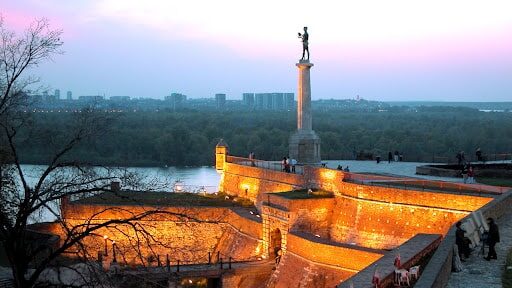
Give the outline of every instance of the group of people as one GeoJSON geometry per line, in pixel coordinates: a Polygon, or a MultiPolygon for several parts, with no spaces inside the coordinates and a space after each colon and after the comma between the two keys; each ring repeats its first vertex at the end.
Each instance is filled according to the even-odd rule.
{"type": "Polygon", "coordinates": [[[472,184],[476,183],[474,177],[474,170],[470,163],[469,162],[465,164],[464,163],[461,173],[463,178],[463,182],[466,184],[472,184]]]}
{"type": "Polygon", "coordinates": [[[290,159],[285,156],[281,162],[282,170],[283,171],[289,173],[295,173],[296,171],[297,160],[292,158],[293,159],[290,159]]]}
{"type": "Polygon", "coordinates": [[[404,155],[400,154],[396,149],[393,154],[390,150],[388,153],[388,163],[391,163],[392,161],[396,162],[401,161],[403,160],[403,156],[404,155]]]}
{"type": "Polygon", "coordinates": [[[342,165],[338,165],[337,167],[337,171],[338,170],[346,172],[350,172],[349,166],[348,165],[344,168],[343,169],[342,165]]]}
{"type": "MultiPolygon", "coordinates": [[[[500,238],[498,226],[495,222],[493,218],[489,217],[487,221],[489,227],[488,231],[484,232],[481,239],[483,241],[482,245],[488,244],[489,248],[488,255],[484,259],[488,261],[492,259],[497,259],[497,254],[495,249],[495,245],[500,242],[500,238]]],[[[462,227],[462,222],[456,222],[456,234],[455,232],[456,240],[456,245],[458,249],[459,257],[462,262],[465,262],[465,259],[469,258],[471,251],[470,245],[471,241],[465,235],[465,231],[462,227]]]]}
{"type": "MultiPolygon", "coordinates": [[[[464,151],[459,151],[456,155],[457,163],[461,168],[461,174],[463,178],[463,182],[467,184],[472,184],[476,183],[475,178],[475,173],[474,168],[469,161],[466,161],[465,155],[464,151]]],[[[477,148],[475,152],[476,159],[480,162],[485,160],[484,159],[481,148],[477,148]]]]}
{"type": "MultiPolygon", "coordinates": [[[[457,162],[460,167],[460,165],[464,165],[468,162],[466,160],[464,151],[459,151],[456,155],[457,162]]],[[[479,162],[485,161],[484,160],[484,158],[483,153],[480,147],[478,147],[475,151],[476,160],[479,162]]]]}

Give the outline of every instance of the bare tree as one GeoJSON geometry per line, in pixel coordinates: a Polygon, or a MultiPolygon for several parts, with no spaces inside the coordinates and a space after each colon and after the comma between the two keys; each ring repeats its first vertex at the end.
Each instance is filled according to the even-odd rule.
{"type": "MultiPolygon", "coordinates": [[[[77,146],[87,144],[106,133],[113,119],[106,113],[92,109],[83,109],[69,117],[64,130],[31,129],[31,123],[38,119],[30,110],[30,100],[25,91],[38,82],[37,78],[27,75],[30,69],[60,53],[62,44],[61,38],[62,30],[51,30],[46,19],[36,20],[23,35],[18,35],[5,27],[4,22],[0,20],[0,235],[0,240],[11,267],[15,287],[39,287],[54,285],[56,281],[68,286],[85,287],[107,286],[114,287],[107,280],[108,273],[103,273],[101,267],[93,263],[100,258],[104,235],[110,234],[123,239],[122,243],[110,246],[113,253],[119,252],[118,258],[128,264],[127,256],[138,257],[138,263],[145,265],[155,259],[160,263],[168,259],[159,258],[162,248],[176,251],[175,243],[160,239],[154,235],[159,228],[155,223],[164,220],[186,226],[201,222],[206,224],[223,222],[226,214],[216,219],[212,216],[202,218],[183,208],[168,209],[159,205],[159,197],[152,205],[140,206],[141,199],[111,186],[112,181],[119,181],[136,191],[161,191],[167,184],[155,179],[148,179],[124,169],[93,166],[78,159],[73,153],[77,146]],[[122,202],[135,203],[138,208],[122,205],[104,205],[101,209],[89,211],[76,221],[67,221],[62,209],[70,200],[83,201],[113,197],[122,202]],[[26,141],[35,141],[53,151],[47,160],[46,165],[36,172],[28,173],[21,163],[20,149],[26,141]],[[42,211],[53,216],[54,220],[49,227],[55,227],[57,237],[33,229],[33,224],[42,211]],[[62,271],[75,271],[80,279],[68,283],[63,280],[62,271]],[[69,251],[75,251],[75,257],[65,257],[69,251]],[[70,265],[78,262],[83,266],[70,265]]],[[[201,250],[202,238],[198,240],[182,251],[188,261],[195,263],[208,259],[207,251],[201,250]]],[[[225,225],[223,231],[236,228],[225,225]]],[[[210,247],[208,251],[214,251],[217,247],[210,247]]]]}
{"type": "MultiPolygon", "coordinates": [[[[15,287],[34,287],[43,285],[42,275],[48,274],[49,268],[70,248],[76,249],[83,263],[89,263],[90,253],[83,241],[88,237],[100,236],[105,229],[117,230],[135,239],[135,248],[140,247],[140,243],[152,244],[158,242],[139,221],[158,213],[168,213],[153,209],[134,212],[123,210],[123,218],[107,219],[99,222],[96,218],[111,208],[92,214],[85,222],[72,225],[62,220],[59,203],[71,198],[75,199],[100,193],[112,192],[110,185],[111,181],[120,180],[133,187],[141,189],[139,179],[126,171],[107,168],[97,168],[73,159],[71,151],[83,142],[101,136],[111,120],[103,114],[92,110],[85,110],[74,115],[69,128],[57,135],[43,131],[30,131],[31,113],[27,113],[30,102],[24,91],[36,83],[38,79],[27,75],[30,69],[60,53],[63,42],[59,39],[63,31],[50,29],[47,19],[36,20],[21,36],[8,29],[0,18],[0,201],[0,240],[11,267],[15,287]],[[20,160],[19,148],[25,141],[40,141],[42,145],[51,146],[54,152],[48,160],[46,167],[39,172],[35,181],[29,177],[20,160]],[[53,215],[57,219],[54,223],[59,227],[61,237],[57,242],[30,230],[31,219],[37,216],[42,210],[53,215]]],[[[81,268],[82,281],[74,282],[78,286],[97,286],[90,283],[95,279],[98,284],[104,280],[86,273],[81,268]]],[[[169,213],[176,217],[191,217],[175,213],[169,213]]],[[[99,271],[93,265],[89,270],[99,271]]],[[[151,183],[152,189],[159,187],[151,183]]]]}

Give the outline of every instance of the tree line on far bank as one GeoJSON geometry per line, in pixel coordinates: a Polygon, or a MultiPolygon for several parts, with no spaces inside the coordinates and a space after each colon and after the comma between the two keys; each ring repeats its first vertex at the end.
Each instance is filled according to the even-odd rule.
{"type": "MultiPolygon", "coordinates": [[[[70,158],[76,156],[84,162],[97,165],[128,166],[189,166],[214,165],[214,148],[221,137],[227,142],[232,155],[247,157],[253,151],[258,159],[279,160],[288,153],[288,138],[296,128],[295,112],[214,112],[192,111],[178,112],[162,111],[158,112],[144,112],[109,115],[110,123],[108,131],[101,136],[82,144],[71,153],[70,158]]],[[[485,154],[510,152],[512,140],[512,113],[488,113],[469,108],[437,107],[420,107],[415,110],[353,112],[347,111],[313,112],[313,127],[321,139],[322,159],[355,159],[355,155],[362,151],[367,154],[386,158],[389,151],[399,151],[406,161],[417,161],[430,162],[434,158],[455,161],[456,152],[463,151],[470,157],[479,146],[485,154]]],[[[54,152],[53,148],[58,142],[73,133],[69,124],[77,117],[77,113],[34,113],[32,119],[33,131],[38,131],[37,135],[24,135],[20,157],[24,164],[46,164],[54,152]]]]}

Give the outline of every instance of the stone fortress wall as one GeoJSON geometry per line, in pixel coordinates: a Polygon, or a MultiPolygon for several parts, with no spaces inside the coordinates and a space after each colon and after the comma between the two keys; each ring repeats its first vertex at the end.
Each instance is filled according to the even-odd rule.
{"type": "MultiPolygon", "coordinates": [[[[262,233],[261,222],[247,218],[234,208],[224,207],[158,207],[159,213],[145,218],[134,223],[148,231],[154,237],[150,239],[142,238],[137,240],[133,228],[127,225],[118,225],[114,228],[103,228],[86,238],[83,243],[91,259],[97,259],[98,252],[103,253],[105,245],[103,236],[108,235],[108,252],[112,258],[112,240],[116,241],[117,260],[128,265],[148,264],[148,259],[154,254],[159,255],[162,264],[168,255],[174,264],[178,259],[183,264],[204,263],[208,261],[208,251],[212,256],[212,260],[216,261],[217,252],[227,261],[228,257],[232,257],[234,261],[249,260],[254,260],[260,256],[262,233]]],[[[77,202],[67,202],[62,208],[62,215],[68,227],[81,227],[86,228],[87,223],[93,224],[115,219],[125,219],[142,212],[156,210],[153,206],[131,205],[122,206],[116,205],[84,204],[77,202]]],[[[52,225],[52,232],[65,239],[65,229],[52,225]]]]}
{"type": "MultiPolygon", "coordinates": [[[[259,258],[274,258],[276,249],[282,250],[281,262],[273,273],[266,287],[293,287],[301,285],[305,287],[331,287],[354,276],[360,272],[369,274],[373,263],[386,260],[396,249],[407,249],[409,263],[416,261],[419,256],[428,254],[436,249],[441,235],[445,235],[455,222],[490,202],[494,198],[490,197],[446,193],[442,191],[425,191],[368,185],[346,180],[358,175],[330,169],[308,166],[303,167],[299,174],[287,173],[253,166],[227,162],[226,154],[217,154],[217,169],[222,173],[219,191],[235,197],[247,198],[253,201],[261,219],[248,214],[247,210],[230,207],[157,207],[162,213],[137,222],[155,236],[155,240],[146,240],[136,243],[125,237],[133,234],[130,227],[118,226],[114,229],[103,229],[85,239],[85,246],[93,259],[104,250],[103,234],[116,241],[119,261],[128,264],[148,264],[148,256],[154,253],[161,256],[160,261],[164,263],[167,254],[174,263],[179,259],[183,264],[194,263],[206,263],[210,251],[214,262],[217,251],[225,259],[230,256],[235,260],[253,260],[259,258]],[[324,190],[331,193],[332,197],[286,198],[280,192],[309,188],[324,190]],[[140,255],[135,249],[142,246],[140,255]]],[[[85,227],[87,223],[100,223],[106,220],[121,219],[131,215],[154,209],[155,207],[139,205],[106,205],[63,201],[62,206],[62,216],[67,224],[85,227]]],[[[51,231],[62,236],[66,233],[54,225],[51,231]]],[[[109,241],[109,253],[112,248],[109,241]]]]}
{"type": "Polygon", "coordinates": [[[282,262],[272,276],[268,287],[294,287],[300,284],[306,287],[323,287],[318,283],[324,283],[329,287],[340,283],[368,267],[377,260],[390,253],[384,250],[400,249],[401,245],[407,245],[409,252],[408,258],[410,263],[418,260],[417,255],[427,255],[436,249],[440,242],[438,235],[445,235],[454,223],[483,206],[492,201],[493,197],[445,193],[441,191],[418,190],[366,185],[343,180],[347,175],[342,171],[310,166],[303,167],[302,174],[288,173],[233,163],[223,162],[222,167],[222,176],[219,190],[229,195],[248,198],[255,202],[263,217],[263,251],[272,258],[272,231],[281,231],[281,248],[283,252],[282,262]],[[288,199],[278,195],[282,192],[312,188],[333,192],[333,198],[288,199]],[[408,241],[413,238],[421,243],[415,252],[408,241]],[[357,262],[358,267],[350,266],[357,262]]]}
{"type": "Polygon", "coordinates": [[[290,215],[289,225],[291,230],[308,231],[341,243],[352,243],[365,247],[379,249],[389,249],[401,244],[418,233],[437,234],[445,234],[453,224],[475,210],[490,202],[493,198],[467,195],[458,195],[446,193],[412,190],[374,186],[344,182],[344,172],[335,170],[315,167],[304,167],[304,175],[293,174],[230,163],[226,163],[219,190],[234,196],[242,197],[246,195],[260,207],[268,203],[275,207],[288,211],[290,215]],[[303,188],[316,188],[334,192],[335,197],[326,199],[305,199],[290,201],[280,197],[272,197],[268,192],[283,192],[303,188]]]}

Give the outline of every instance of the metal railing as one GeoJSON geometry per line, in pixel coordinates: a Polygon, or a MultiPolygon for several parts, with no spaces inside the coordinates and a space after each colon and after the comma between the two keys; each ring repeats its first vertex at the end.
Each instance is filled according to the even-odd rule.
{"type": "MultiPolygon", "coordinates": [[[[237,264],[261,262],[261,258],[255,257],[244,259],[236,259],[236,258],[218,251],[216,252],[209,252],[203,257],[190,261],[173,258],[168,254],[164,255],[152,255],[146,260],[144,265],[140,265],[132,266],[120,259],[114,262],[120,262],[124,264],[123,269],[127,271],[142,268],[158,268],[163,269],[169,272],[180,272],[180,270],[208,267],[207,269],[232,269],[232,265],[237,264]]],[[[104,259],[98,259],[99,263],[104,259]]]]}
{"type": "MultiPolygon", "coordinates": [[[[276,171],[285,172],[283,164],[279,161],[268,161],[264,160],[252,159],[242,157],[232,156],[227,156],[226,159],[227,162],[239,165],[261,168],[276,171]]],[[[303,174],[304,169],[302,165],[295,165],[295,169],[290,165],[290,173],[299,174],[303,174]]]]}
{"type": "MultiPolygon", "coordinates": [[[[493,161],[494,162],[501,163],[512,162],[512,152],[504,152],[502,153],[494,153],[482,154],[480,162],[477,157],[477,156],[472,154],[464,156],[466,162],[473,162],[477,163],[493,161]]],[[[444,156],[446,155],[437,155],[433,154],[432,157],[432,163],[457,163],[456,155],[444,156]]]]}

